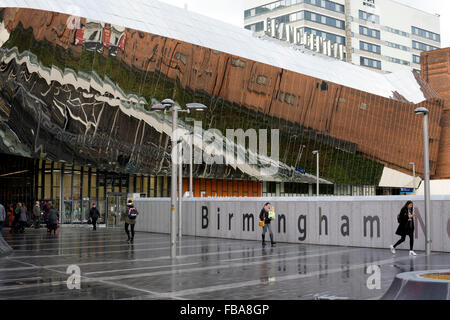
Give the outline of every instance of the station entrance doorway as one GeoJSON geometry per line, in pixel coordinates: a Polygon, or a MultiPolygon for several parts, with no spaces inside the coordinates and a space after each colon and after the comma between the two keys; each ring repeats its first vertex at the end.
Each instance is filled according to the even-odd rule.
{"type": "Polygon", "coordinates": [[[123,226],[125,222],[123,216],[126,211],[127,207],[127,193],[122,193],[112,192],[106,194],[106,214],[105,218],[106,226],[110,228],[119,227],[123,226]]]}

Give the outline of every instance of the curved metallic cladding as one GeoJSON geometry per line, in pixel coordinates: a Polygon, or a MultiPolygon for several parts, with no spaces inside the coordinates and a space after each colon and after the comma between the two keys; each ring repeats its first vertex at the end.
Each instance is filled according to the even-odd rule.
{"type": "MultiPolygon", "coordinates": [[[[344,184],[378,184],[384,164],[408,173],[410,161],[415,161],[419,169],[422,162],[421,149],[417,144],[420,139],[421,120],[412,112],[417,105],[379,96],[185,42],[106,23],[81,18],[78,26],[72,30],[67,24],[69,16],[59,13],[28,9],[6,8],[1,11],[2,27],[0,40],[3,44],[0,74],[2,103],[0,107],[2,131],[17,138],[27,156],[38,157],[44,154],[48,159],[94,165],[100,168],[167,175],[169,171],[170,142],[166,133],[170,132],[169,118],[146,111],[152,103],[169,97],[181,104],[196,101],[210,106],[208,111],[187,116],[202,121],[203,129],[216,128],[224,133],[228,129],[280,129],[280,171],[274,180],[310,181],[315,170],[315,157],[310,151],[317,149],[321,150],[320,174],[325,179],[344,184]],[[295,168],[302,168],[307,174],[295,174],[295,168]]],[[[249,170],[221,165],[197,165],[195,175],[206,177],[260,178],[249,170]]],[[[441,100],[420,103],[430,109],[430,123],[432,172],[435,168],[440,129],[441,100]]],[[[186,116],[181,114],[181,123],[188,127],[186,116]]]]}

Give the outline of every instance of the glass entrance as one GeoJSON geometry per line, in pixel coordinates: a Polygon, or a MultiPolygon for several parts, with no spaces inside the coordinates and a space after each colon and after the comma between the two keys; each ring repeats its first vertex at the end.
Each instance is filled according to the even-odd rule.
{"type": "Polygon", "coordinates": [[[107,193],[106,198],[106,211],[105,209],[106,216],[105,218],[107,227],[119,227],[124,225],[124,221],[122,217],[122,213],[126,211],[127,195],[126,193],[107,193]]]}

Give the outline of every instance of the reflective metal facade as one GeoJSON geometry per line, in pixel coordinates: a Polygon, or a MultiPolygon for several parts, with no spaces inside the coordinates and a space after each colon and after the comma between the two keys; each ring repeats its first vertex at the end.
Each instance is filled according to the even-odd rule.
{"type": "MultiPolygon", "coordinates": [[[[314,182],[316,162],[312,150],[320,150],[320,175],[324,180],[339,184],[378,185],[384,164],[409,174],[409,161],[415,161],[419,172],[422,167],[421,119],[412,112],[419,104],[430,109],[430,145],[431,173],[435,171],[439,140],[442,102],[431,88],[417,75],[416,79],[427,101],[414,105],[398,92],[388,98],[194,44],[109,23],[82,18],[71,29],[68,15],[44,10],[5,8],[0,11],[2,48],[0,54],[0,115],[1,151],[36,158],[60,161],[112,171],[166,175],[170,175],[170,116],[148,111],[151,105],[168,97],[183,105],[190,102],[200,102],[210,107],[206,112],[180,116],[182,126],[190,128],[187,117],[203,121],[203,129],[215,128],[225,133],[227,129],[280,129],[280,160],[278,174],[271,179],[278,181],[314,182]]],[[[194,175],[198,177],[252,179],[261,178],[242,167],[203,164],[195,166],[194,175]]]]}

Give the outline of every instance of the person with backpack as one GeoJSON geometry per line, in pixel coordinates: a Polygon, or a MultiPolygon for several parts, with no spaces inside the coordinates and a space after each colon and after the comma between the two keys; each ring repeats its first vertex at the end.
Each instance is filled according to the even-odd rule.
{"type": "Polygon", "coordinates": [[[50,231],[50,237],[52,234],[52,230],[55,237],[57,235],[56,233],[58,225],[59,219],[59,214],[58,210],[55,209],[52,203],[49,203],[48,223],[48,228],[50,231]]]}
{"type": "Polygon", "coordinates": [[[259,216],[260,221],[259,225],[263,227],[262,241],[262,245],[264,246],[266,245],[265,240],[265,234],[268,229],[269,231],[271,242],[271,246],[273,247],[276,243],[273,238],[273,234],[271,226],[271,218],[269,217],[269,213],[271,206],[269,202],[267,202],[262,209],[259,216]]]}
{"type": "Polygon", "coordinates": [[[407,235],[409,236],[410,242],[410,248],[409,255],[416,256],[416,254],[413,250],[414,240],[414,217],[413,202],[409,200],[402,208],[397,218],[399,225],[396,231],[397,236],[398,235],[402,237],[399,240],[395,245],[391,245],[390,250],[394,255],[396,251],[395,248],[400,244],[405,241],[407,235]]]}
{"type": "Polygon", "coordinates": [[[97,221],[100,216],[100,214],[97,208],[95,203],[93,203],[89,213],[89,217],[93,226],[93,230],[96,230],[96,225],[97,221]]]}
{"type": "Polygon", "coordinates": [[[134,206],[132,199],[129,199],[127,203],[127,210],[125,213],[125,231],[128,237],[127,242],[132,243],[134,242],[134,238],[135,232],[134,230],[137,216],[139,214],[137,210],[134,206]],[[130,238],[129,225],[131,228],[131,236],[130,238]]]}

